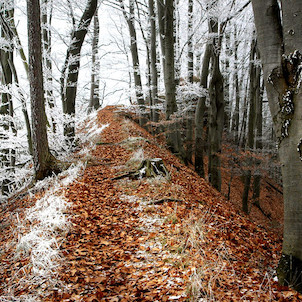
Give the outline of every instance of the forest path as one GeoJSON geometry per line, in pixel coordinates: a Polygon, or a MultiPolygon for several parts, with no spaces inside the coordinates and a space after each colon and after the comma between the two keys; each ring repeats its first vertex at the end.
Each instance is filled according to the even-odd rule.
{"type": "MultiPolygon", "coordinates": [[[[144,157],[162,157],[164,151],[155,146],[156,143],[152,137],[133,123],[114,113],[115,108],[107,108],[99,113],[98,117],[100,124],[110,124],[102,133],[97,146],[88,156],[88,165],[83,176],[67,189],[66,196],[73,204],[71,217],[72,227],[62,247],[66,261],[65,265],[61,268],[62,279],[68,286],[68,293],[56,296],[58,300],[63,299],[67,301],[150,301],[166,301],[171,300],[184,301],[187,296],[186,285],[191,273],[191,268],[183,269],[183,257],[171,241],[180,231],[180,215],[184,215],[184,210],[193,207],[200,208],[196,201],[186,205],[186,197],[182,187],[163,178],[152,180],[131,180],[127,179],[113,180],[115,176],[136,168],[144,157]],[[183,200],[183,204],[168,202],[164,205],[147,205],[150,201],[165,198],[183,200]],[[169,250],[164,245],[169,245],[169,250]]],[[[54,300],[56,294],[50,299],[54,300]]]]}
{"type": "MultiPolygon", "coordinates": [[[[39,297],[41,301],[89,302],[108,301],[114,302],[143,301],[302,301],[302,296],[286,288],[280,288],[274,280],[274,271],[280,255],[281,243],[278,237],[253,223],[192,170],[158,143],[156,139],[125,116],[125,109],[116,107],[108,107],[98,112],[97,125],[91,120],[82,130],[88,138],[91,132],[102,129],[103,125],[108,125],[101,133],[93,137],[94,148],[84,155],[85,146],[74,156],[76,161],[87,162],[86,168],[76,180],[53,191],[42,190],[1,208],[0,261],[0,302],[15,301],[39,301],[38,297],[26,300],[25,295],[39,297]],[[68,231],[54,230],[46,233],[46,244],[56,233],[61,260],[54,257],[53,274],[43,276],[42,280],[33,278],[30,250],[20,258],[16,249],[20,235],[19,217],[41,201],[41,197],[53,209],[53,199],[65,200],[70,206],[62,210],[70,219],[68,231]],[[162,158],[170,174],[170,178],[138,179],[116,178],[138,167],[143,158],[162,158]],[[56,282],[58,276],[64,283],[56,282]]],[[[34,231],[35,218],[25,222],[26,229],[34,231]]],[[[55,226],[47,207],[42,216],[50,218],[50,224],[55,226]]],[[[54,185],[63,175],[53,179],[54,185]]],[[[38,244],[36,251],[39,258],[40,248],[38,244]]]]}
{"type": "MultiPolygon", "coordinates": [[[[83,176],[67,188],[66,196],[73,205],[71,215],[72,227],[62,247],[66,262],[60,270],[62,279],[68,287],[68,293],[54,293],[49,297],[51,301],[182,301],[205,299],[210,300],[227,301],[248,300],[261,301],[278,300],[278,291],[272,287],[277,285],[272,279],[274,267],[277,263],[277,256],[280,246],[276,239],[234,211],[221,195],[158,143],[152,136],[132,121],[124,117],[116,107],[107,107],[98,113],[98,125],[110,124],[102,133],[95,149],[86,158],[88,165],[83,176]],[[125,178],[119,179],[113,178],[138,167],[143,158],[162,158],[171,176],[170,181],[165,178],[133,180],[125,178]],[[161,204],[152,204],[152,202],[165,199],[172,200],[161,204]]],[[[289,296],[294,298],[294,293],[290,292],[289,296]]]]}

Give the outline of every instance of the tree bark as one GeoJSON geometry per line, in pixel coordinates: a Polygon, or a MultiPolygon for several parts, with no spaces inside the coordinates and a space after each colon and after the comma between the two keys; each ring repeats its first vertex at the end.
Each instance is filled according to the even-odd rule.
{"type": "Polygon", "coordinates": [[[161,55],[162,60],[163,72],[165,75],[165,64],[166,66],[165,59],[165,16],[165,7],[164,0],[157,0],[157,6],[158,24],[159,39],[160,43],[161,51],[162,57],[161,55]]]}
{"type": "MultiPolygon", "coordinates": [[[[250,65],[249,78],[250,82],[249,87],[249,107],[248,130],[248,138],[247,143],[248,151],[254,151],[255,134],[255,130],[257,114],[256,110],[257,102],[259,98],[260,94],[260,67],[255,65],[255,60],[257,59],[256,52],[256,41],[257,40],[253,39],[251,44],[250,57],[250,65]]],[[[249,193],[252,174],[251,169],[246,170],[248,171],[244,171],[244,175],[245,179],[244,184],[244,191],[242,199],[243,211],[248,214],[248,199],[249,193]]],[[[248,157],[247,162],[249,167],[253,165],[254,159],[248,157]]]]}
{"type": "MultiPolygon", "coordinates": [[[[72,34],[71,43],[68,48],[66,57],[62,72],[61,73],[61,95],[63,106],[63,112],[73,118],[75,117],[75,104],[77,89],[77,85],[80,66],[80,57],[81,49],[91,21],[96,10],[98,1],[96,0],[88,0],[85,10],[75,30],[72,34]]],[[[66,140],[70,145],[74,145],[75,129],[74,122],[67,122],[64,127],[64,133],[66,140]]]]}
{"type": "Polygon", "coordinates": [[[221,189],[221,161],[220,157],[221,153],[221,144],[224,122],[224,100],[223,81],[223,77],[220,70],[219,54],[218,39],[217,35],[218,33],[218,24],[217,20],[209,20],[210,32],[216,35],[213,40],[212,51],[211,53],[213,65],[211,79],[209,85],[210,106],[209,125],[209,163],[208,170],[209,180],[213,187],[220,191],[221,189]]]}
{"type": "MultiPolygon", "coordinates": [[[[13,110],[13,106],[12,97],[10,93],[1,93],[0,115],[10,116],[11,120],[3,123],[3,135],[1,135],[0,139],[4,140],[8,139],[6,132],[11,130],[15,135],[17,132],[14,125],[13,118],[14,113],[13,110]]],[[[2,84],[8,87],[13,84],[13,79],[12,72],[10,66],[10,61],[13,61],[13,47],[11,46],[7,50],[3,49],[0,49],[0,61],[2,74],[1,79],[2,84]]],[[[7,176],[10,171],[14,171],[15,161],[15,150],[8,148],[0,148],[0,165],[5,171],[7,176]]],[[[10,26],[14,16],[14,9],[8,5],[8,7],[0,8],[2,11],[3,18],[5,18],[7,25],[10,26]]],[[[10,179],[5,177],[0,184],[0,191],[2,195],[6,195],[9,193],[10,179]]],[[[11,40],[12,37],[5,31],[2,23],[1,33],[1,37],[11,40]]]]}
{"type": "Polygon", "coordinates": [[[56,160],[50,152],[48,143],[46,125],[45,103],[44,98],[43,76],[42,71],[42,56],[41,35],[40,4],[39,0],[27,0],[27,7],[28,29],[29,68],[30,92],[32,119],[33,153],[34,168],[36,181],[48,176],[53,172],[58,172],[59,170],[56,164],[56,160]]]}
{"type": "MultiPolygon", "coordinates": [[[[49,0],[43,0],[41,9],[42,13],[41,19],[42,23],[42,44],[43,52],[44,70],[46,85],[46,92],[45,94],[46,100],[50,108],[53,109],[55,106],[55,101],[53,89],[52,65],[51,56],[51,50],[52,52],[51,43],[51,31],[50,29],[52,17],[52,7],[53,3],[50,0],[50,13],[48,13],[49,0]]],[[[56,132],[56,122],[53,116],[51,118],[53,132],[56,132]]]]}
{"type": "Polygon", "coordinates": [[[239,145],[239,120],[240,100],[240,94],[238,74],[238,46],[239,42],[237,40],[237,35],[236,26],[234,29],[234,41],[235,45],[234,50],[235,71],[234,74],[235,94],[235,106],[232,117],[232,132],[234,136],[235,142],[235,144],[239,145]]]}
{"type": "Polygon", "coordinates": [[[164,80],[165,84],[166,104],[166,119],[172,121],[168,126],[167,143],[168,147],[172,152],[177,154],[181,157],[183,157],[183,149],[181,144],[181,140],[180,133],[175,120],[173,121],[172,115],[177,112],[176,94],[175,75],[175,67],[174,44],[174,0],[166,0],[165,11],[165,59],[164,80]]]}
{"type": "MultiPolygon", "coordinates": [[[[189,100],[189,107],[187,110],[185,118],[185,145],[186,147],[185,152],[185,156],[184,160],[186,164],[192,163],[193,149],[193,139],[194,117],[194,110],[192,102],[194,100],[189,100]]],[[[194,66],[194,61],[193,43],[192,39],[193,33],[193,0],[188,0],[188,20],[187,31],[188,47],[187,60],[188,58],[187,67],[187,71],[188,83],[193,84],[194,66]]]]}
{"type": "MultiPolygon", "coordinates": [[[[204,157],[205,141],[203,127],[204,129],[204,119],[205,107],[206,95],[204,95],[199,98],[197,105],[195,116],[195,170],[201,177],[205,178],[204,163],[204,157]]],[[[202,66],[200,80],[200,84],[202,88],[207,89],[208,83],[209,67],[211,56],[211,45],[207,43],[205,50],[202,66]]]]}
{"type": "Polygon", "coordinates": [[[150,52],[151,74],[151,92],[152,96],[151,111],[151,119],[154,123],[159,121],[159,112],[158,110],[154,108],[158,103],[158,75],[157,64],[156,43],[156,23],[155,19],[156,17],[154,7],[154,0],[149,0],[149,7],[150,29],[150,52]]]}
{"type": "Polygon", "coordinates": [[[100,64],[98,56],[99,32],[100,34],[99,21],[98,14],[97,9],[93,18],[94,21],[93,26],[92,51],[92,61],[91,80],[90,97],[88,109],[88,112],[99,109],[100,106],[99,81],[100,64]]]}
{"type": "Polygon", "coordinates": [[[132,59],[133,68],[133,72],[135,88],[136,97],[140,112],[140,125],[143,126],[146,124],[147,120],[145,117],[145,102],[143,93],[142,88],[142,84],[140,70],[140,66],[138,53],[137,42],[137,38],[135,26],[135,19],[134,0],[129,0],[129,15],[126,11],[122,0],[118,0],[120,1],[121,8],[123,11],[124,16],[127,23],[130,35],[130,48],[132,59]]]}
{"type": "Polygon", "coordinates": [[[187,65],[188,75],[188,81],[189,83],[193,83],[194,67],[194,60],[193,43],[192,39],[193,27],[193,0],[188,0],[188,24],[187,28],[188,48],[188,61],[187,65]]]}
{"type": "Polygon", "coordinates": [[[302,62],[302,37],[299,33],[302,25],[302,1],[282,1],[282,8],[276,0],[269,0],[264,2],[260,0],[252,0],[261,58],[263,66],[265,83],[271,112],[274,124],[274,128],[278,142],[278,148],[282,171],[284,199],[284,236],[282,254],[277,271],[279,282],[285,285],[289,285],[302,293],[302,205],[301,201],[302,189],[302,95],[300,87],[301,71],[299,67],[302,62]]]}

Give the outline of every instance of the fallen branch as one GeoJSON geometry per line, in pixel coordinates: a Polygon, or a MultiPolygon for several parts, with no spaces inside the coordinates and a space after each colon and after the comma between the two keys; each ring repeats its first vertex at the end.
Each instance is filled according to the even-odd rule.
{"type": "Polygon", "coordinates": [[[150,205],[156,205],[163,204],[165,202],[183,202],[183,200],[176,199],[170,198],[163,198],[163,199],[152,201],[147,204],[150,205]]]}

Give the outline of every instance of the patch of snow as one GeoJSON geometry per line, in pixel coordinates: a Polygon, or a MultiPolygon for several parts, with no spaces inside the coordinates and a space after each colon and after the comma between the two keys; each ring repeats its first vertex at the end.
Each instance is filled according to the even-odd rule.
{"type": "MultiPolygon", "coordinates": [[[[58,285],[57,268],[61,259],[60,250],[60,243],[64,236],[64,232],[67,232],[70,226],[68,217],[66,211],[69,206],[68,202],[62,194],[62,189],[75,180],[84,169],[84,165],[80,163],[77,165],[73,165],[67,170],[57,176],[50,177],[38,182],[34,190],[45,188],[48,189],[43,197],[37,201],[35,205],[26,212],[24,221],[19,223],[18,229],[21,232],[26,229],[25,225],[29,222],[32,226],[28,232],[23,234],[19,234],[19,237],[15,256],[17,259],[23,255],[28,255],[30,259],[30,263],[28,264],[28,268],[32,268],[31,272],[26,275],[18,281],[28,284],[42,284],[46,283],[54,285],[58,285]]],[[[14,298],[9,301],[39,301],[38,297],[25,296],[19,300],[14,298]]],[[[5,301],[6,297],[1,295],[0,302],[5,301]]]]}

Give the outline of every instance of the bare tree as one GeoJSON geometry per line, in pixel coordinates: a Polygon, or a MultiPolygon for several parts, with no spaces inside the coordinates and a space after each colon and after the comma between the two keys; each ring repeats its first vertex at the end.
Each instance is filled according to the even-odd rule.
{"type": "Polygon", "coordinates": [[[40,0],[27,0],[27,7],[28,29],[29,68],[30,92],[31,101],[32,121],[33,151],[33,155],[35,175],[36,180],[40,180],[47,176],[51,175],[51,173],[60,171],[58,164],[54,156],[50,152],[48,142],[46,126],[46,121],[45,106],[44,93],[42,69],[42,57],[41,34],[40,7],[40,0]]]}
{"type": "Polygon", "coordinates": [[[145,117],[145,102],[143,93],[142,88],[142,84],[140,71],[139,54],[138,56],[137,38],[135,24],[135,8],[134,4],[135,4],[134,0],[129,0],[129,12],[127,12],[124,5],[123,0],[119,0],[122,11],[128,26],[130,37],[130,47],[132,59],[133,68],[133,72],[135,88],[136,97],[140,110],[140,123],[143,127],[147,121],[145,117]]]}
{"type": "MultiPolygon", "coordinates": [[[[97,7],[98,0],[88,0],[85,9],[79,22],[71,36],[71,42],[67,50],[65,61],[61,74],[61,95],[63,106],[63,112],[68,115],[73,119],[75,115],[75,103],[77,90],[78,78],[80,66],[80,59],[82,46],[90,24],[97,7]]],[[[64,134],[68,143],[70,144],[74,144],[75,130],[74,122],[68,122],[64,127],[64,134]]]]}

